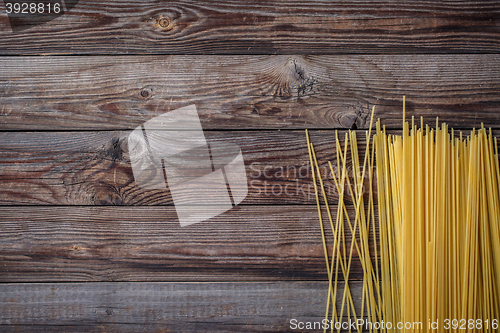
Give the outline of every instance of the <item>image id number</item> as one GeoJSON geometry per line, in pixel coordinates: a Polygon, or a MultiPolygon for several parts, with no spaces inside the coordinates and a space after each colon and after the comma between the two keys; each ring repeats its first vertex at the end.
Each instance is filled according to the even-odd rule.
{"type": "Polygon", "coordinates": [[[6,3],[6,8],[7,14],[13,13],[18,14],[18,13],[25,14],[43,14],[45,13],[50,14],[54,13],[56,14],[60,13],[61,9],[61,5],[58,3],[53,4],[49,3],[6,3]]]}
{"type": "Polygon", "coordinates": [[[468,330],[475,329],[490,329],[490,327],[495,330],[499,327],[498,319],[493,319],[492,321],[488,320],[484,320],[478,319],[477,320],[471,319],[467,320],[463,319],[460,320],[456,319],[451,320],[447,318],[444,322],[444,329],[463,330],[470,329],[468,330]]]}

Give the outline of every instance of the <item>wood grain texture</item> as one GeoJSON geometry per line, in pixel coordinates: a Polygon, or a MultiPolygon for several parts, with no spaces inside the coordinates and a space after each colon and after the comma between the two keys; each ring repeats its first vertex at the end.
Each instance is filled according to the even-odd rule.
{"type": "MultiPolygon", "coordinates": [[[[180,227],[174,207],[3,207],[0,217],[0,282],[19,282],[164,281],[246,281],[327,280],[320,226],[315,206],[240,206],[207,221],[186,227],[180,227]]],[[[359,260],[353,260],[350,279],[357,280],[363,275],[359,260]]],[[[333,239],[329,223],[324,223],[330,250],[333,245],[333,239]]],[[[350,249],[351,234],[346,223],[346,247],[350,249]]],[[[355,209],[349,209],[352,221],[355,209]]],[[[325,208],[323,218],[328,221],[325,208]]],[[[353,258],[357,258],[356,247],[353,258]]],[[[336,213],[336,206],[331,207],[336,213]]]]}
{"type": "MultiPolygon", "coordinates": [[[[0,332],[290,332],[289,320],[316,321],[323,319],[327,289],[324,256],[303,128],[309,128],[321,165],[334,158],[334,129],[359,129],[361,151],[372,105],[392,134],[401,128],[403,94],[407,99],[407,118],[424,116],[424,122],[434,125],[436,116],[454,128],[469,129],[482,124],[500,130],[500,1],[344,1],[252,0],[218,1],[192,0],[170,1],[81,0],[73,10],[51,22],[13,33],[3,6],[0,15],[0,259],[0,332]],[[131,130],[160,114],[195,103],[208,143],[229,142],[242,148],[250,192],[242,204],[205,222],[181,229],[169,190],[144,190],[135,184],[126,139],[131,130]]],[[[359,260],[352,262],[350,286],[357,306],[361,305],[362,272],[359,260]]],[[[331,181],[327,181],[329,201],[335,203],[338,196],[331,181]]]]}
{"type": "Polygon", "coordinates": [[[149,2],[144,0],[132,2],[121,0],[80,0],[77,6],[68,13],[46,24],[16,33],[12,33],[5,10],[0,18],[0,54],[45,54],[228,54],[323,53],[494,53],[499,51],[500,2],[496,1],[441,1],[435,0],[417,3],[388,0],[377,2],[367,0],[352,2],[338,1],[311,1],[307,2],[295,0],[278,1],[203,1],[149,2]],[[159,24],[159,18],[167,18],[169,22],[159,24]]]}
{"type": "MultiPolygon", "coordinates": [[[[173,205],[173,200],[168,186],[163,190],[148,190],[137,185],[134,179],[128,148],[127,139],[130,132],[0,132],[0,205],[173,205]]],[[[211,131],[205,133],[208,142],[233,143],[241,149],[246,167],[248,194],[242,204],[258,204],[262,205],[283,204],[316,204],[305,134],[303,131],[211,131]]],[[[335,139],[335,131],[313,131],[310,136],[318,156],[328,196],[331,202],[339,197],[327,163],[336,161],[334,145],[335,139]]],[[[364,135],[359,133],[359,149],[364,152],[364,135]]],[[[187,189],[181,193],[183,199],[192,193],[187,189]]],[[[341,131],[339,135],[342,140],[346,131],[341,131]]],[[[167,142],[165,149],[170,150],[167,142]]]]}
{"type": "MultiPolygon", "coordinates": [[[[327,291],[327,282],[273,282],[271,283],[130,283],[14,284],[0,284],[0,329],[4,332],[25,332],[34,327],[37,332],[46,332],[50,328],[52,332],[60,332],[63,327],[66,331],[77,332],[134,332],[148,330],[148,332],[290,332],[290,319],[294,318],[300,321],[319,321],[323,320],[327,291]],[[41,323],[45,326],[32,326],[41,323]]],[[[362,289],[361,283],[352,283],[350,287],[358,308],[362,289]]]]}
{"type": "Polygon", "coordinates": [[[372,106],[376,105],[376,115],[389,128],[400,128],[402,115],[402,95],[407,97],[407,118],[423,116],[430,124],[434,124],[436,116],[456,128],[478,127],[481,123],[496,128],[500,128],[500,55],[482,55],[312,56],[187,56],[67,57],[0,57],[0,130],[119,130],[132,129],[151,118],[180,107],[196,104],[204,130],[250,129],[367,128],[372,106]]]}
{"type": "MultiPolygon", "coordinates": [[[[147,206],[174,205],[168,181],[164,189],[150,190],[137,185],[133,173],[126,139],[131,132],[107,131],[100,132],[0,132],[0,206],[18,205],[92,205],[147,206]]],[[[230,143],[239,147],[243,155],[246,170],[248,193],[241,205],[316,204],[304,131],[210,131],[205,133],[208,143],[230,143]]],[[[311,140],[315,148],[329,201],[335,203],[339,196],[327,162],[332,161],[337,178],[341,174],[336,167],[335,131],[310,131],[311,140]]],[[[192,188],[177,186],[182,189],[176,203],[182,203],[193,194],[192,188]]],[[[365,135],[358,130],[358,148],[363,157],[366,148],[365,135]]],[[[352,177],[353,171],[348,153],[348,174],[352,177]]],[[[339,138],[343,143],[346,131],[339,131],[339,138]]],[[[496,129],[493,133],[497,137],[500,133],[496,129]]],[[[365,179],[365,189],[370,185],[365,179]]],[[[346,197],[346,202],[351,203],[350,197],[346,197]]],[[[167,143],[165,149],[170,150],[167,143]]],[[[374,189],[376,194],[375,178],[374,189]]]]}

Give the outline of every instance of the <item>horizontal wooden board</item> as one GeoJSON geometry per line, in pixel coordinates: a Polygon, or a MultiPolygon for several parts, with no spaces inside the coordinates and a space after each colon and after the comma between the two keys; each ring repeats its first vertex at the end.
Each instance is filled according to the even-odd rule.
{"type": "MultiPolygon", "coordinates": [[[[25,332],[32,328],[39,332],[58,332],[62,331],[81,332],[134,332],[148,330],[148,332],[291,332],[290,320],[295,319],[302,322],[323,320],[325,311],[327,291],[327,282],[273,282],[271,283],[87,283],[55,284],[51,283],[35,284],[0,284],[0,329],[4,332],[25,332]]],[[[358,282],[349,285],[360,314],[362,284],[358,282]]],[[[343,292],[343,286],[338,287],[343,292]]],[[[340,303],[342,293],[338,298],[340,303]]]]}
{"type": "MultiPolygon", "coordinates": [[[[160,189],[148,189],[136,183],[131,165],[127,139],[130,132],[0,132],[0,205],[109,205],[134,206],[173,205],[174,201],[168,182],[160,189]]],[[[241,150],[245,165],[248,193],[241,204],[246,205],[306,204],[312,205],[316,203],[305,133],[304,131],[211,131],[204,133],[209,143],[232,143],[241,150]]],[[[337,176],[342,173],[336,168],[335,131],[310,131],[311,138],[318,158],[327,196],[330,202],[338,200],[339,195],[327,163],[331,161],[337,176]]],[[[177,184],[176,204],[186,204],[199,189],[177,184]]],[[[361,156],[365,156],[365,134],[358,130],[358,148],[361,156]]],[[[349,175],[353,175],[349,152],[348,157],[349,175]]],[[[340,131],[339,136],[343,144],[346,131],[340,131]]],[[[368,189],[369,181],[365,178],[365,193],[368,189]]],[[[351,203],[349,191],[344,199],[351,203]]],[[[166,142],[165,152],[172,148],[166,142]]],[[[245,190],[243,183],[235,188],[245,190]]],[[[492,131],[498,137],[500,132],[492,131]]],[[[376,187],[374,179],[374,192],[376,187]]]]}
{"type": "MultiPolygon", "coordinates": [[[[0,132],[0,205],[172,205],[173,201],[170,189],[166,184],[164,189],[150,190],[137,185],[133,174],[127,140],[129,132],[0,132]]],[[[209,143],[232,143],[241,149],[246,169],[248,194],[242,204],[316,204],[308,153],[305,131],[212,131],[204,133],[209,143]]],[[[335,131],[312,131],[311,136],[320,163],[328,197],[333,201],[339,197],[327,163],[331,161],[336,165],[336,153],[334,147],[335,131]]],[[[185,188],[178,202],[182,202],[192,194],[192,190],[185,188]]],[[[364,133],[359,133],[359,150],[364,151],[364,133]]],[[[339,135],[342,142],[346,131],[341,131],[339,135]]],[[[169,151],[170,147],[166,142],[165,151],[169,151]]]]}
{"type": "Polygon", "coordinates": [[[196,105],[204,130],[246,129],[367,128],[372,106],[376,106],[376,118],[380,118],[387,127],[396,129],[401,127],[403,94],[407,97],[406,118],[423,116],[425,121],[433,124],[436,116],[455,127],[466,128],[479,127],[482,121],[487,126],[500,128],[500,55],[460,55],[318,56],[193,56],[61,57],[0,57],[0,130],[129,130],[158,115],[188,105],[196,105]]]}
{"type": "MultiPolygon", "coordinates": [[[[288,280],[326,280],[327,276],[319,221],[316,206],[241,206],[203,222],[189,226],[180,227],[174,207],[3,207],[0,216],[0,282],[25,282],[156,281],[265,281],[288,280]]],[[[355,246],[350,278],[354,280],[362,278],[362,270],[355,246]]],[[[325,208],[322,208],[330,257],[333,239],[325,208]]],[[[345,237],[349,254],[351,238],[347,223],[345,237]]],[[[353,221],[354,209],[348,208],[353,221]]],[[[336,206],[331,206],[335,217],[336,206]]]]}
{"type": "Polygon", "coordinates": [[[0,54],[221,54],[332,53],[461,53],[498,52],[500,48],[498,38],[500,22],[500,5],[498,1],[442,1],[434,0],[418,3],[387,0],[376,2],[365,0],[353,2],[338,1],[301,1],[295,0],[269,1],[202,1],[150,2],[143,0],[132,2],[121,0],[81,0],[70,12],[47,23],[21,31],[12,31],[5,10],[0,17],[0,54]]]}

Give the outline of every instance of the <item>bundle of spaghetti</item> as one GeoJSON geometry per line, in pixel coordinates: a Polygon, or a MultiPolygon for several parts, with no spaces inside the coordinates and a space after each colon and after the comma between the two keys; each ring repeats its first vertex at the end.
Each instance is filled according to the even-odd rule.
{"type": "Polygon", "coordinates": [[[436,120],[436,129],[417,127],[404,122],[402,135],[388,135],[378,120],[376,127],[376,134],[373,139],[375,148],[378,204],[380,275],[380,300],[381,318],[384,322],[421,323],[423,331],[443,332],[464,327],[467,332],[492,330],[493,321],[500,318],[499,296],[500,280],[500,178],[497,143],[486,129],[473,130],[468,138],[458,135],[445,124],[439,126],[436,120]],[[429,328],[428,323],[438,322],[437,330],[429,328]]]}
{"type": "Polygon", "coordinates": [[[456,331],[479,332],[497,329],[500,316],[500,171],[497,143],[492,134],[483,127],[472,131],[468,137],[449,129],[446,124],[439,125],[436,118],[436,129],[424,128],[422,119],[420,128],[403,120],[403,129],[400,135],[389,135],[379,119],[376,124],[376,134],[371,141],[372,115],[370,129],[366,134],[366,149],[363,159],[358,151],[356,131],[346,133],[343,147],[335,131],[336,173],[332,164],[328,162],[330,173],[339,197],[335,215],[331,210],[314,147],[306,130],[307,140],[328,277],[328,291],[326,316],[335,322],[364,319],[372,323],[391,323],[391,325],[370,325],[369,332],[431,331],[435,332],[456,331]],[[349,284],[351,267],[356,253],[363,271],[361,311],[357,313],[349,284]],[[331,251],[328,247],[321,209],[326,210],[333,237],[331,251]],[[373,185],[375,164],[376,168],[376,195],[373,185]],[[341,281],[344,285],[343,291],[339,293],[341,281]],[[356,172],[348,176],[349,168],[356,172]],[[350,232],[350,239],[346,240],[346,233],[350,232]],[[377,214],[374,201],[377,201],[377,214]],[[348,150],[351,157],[348,162],[348,150]]]}
{"type": "MultiPolygon", "coordinates": [[[[310,141],[309,134],[306,129],[306,134],[310,163],[312,170],[312,175],[319,220],[324,252],[326,266],[328,274],[329,286],[326,310],[326,318],[329,318],[330,305],[332,308],[332,318],[337,322],[342,316],[346,297],[345,297],[341,307],[342,309],[339,315],[336,305],[337,291],[339,263],[345,277],[347,274],[345,264],[345,252],[342,258],[341,251],[342,245],[345,251],[345,236],[343,226],[338,219],[342,220],[343,209],[337,209],[336,223],[334,224],[332,215],[321,176],[320,170],[313,144],[310,141]],[[317,181],[318,179],[326,208],[331,229],[333,232],[334,243],[332,251],[331,265],[329,258],[326,238],[324,224],[322,216],[320,198],[317,181]],[[335,280],[332,285],[333,275],[333,269],[335,265],[335,280]]],[[[350,291],[346,279],[346,284],[344,296],[346,296],[348,301],[347,312],[349,313],[351,309],[355,311],[350,291]]],[[[343,194],[340,195],[339,206],[343,205],[343,194]]],[[[343,182],[345,179],[346,171],[344,167],[343,174],[343,182]]]]}
{"type": "MultiPolygon", "coordinates": [[[[335,133],[335,146],[339,176],[335,173],[331,162],[327,162],[339,196],[335,220],[332,214],[326,193],[314,147],[306,129],[306,135],[311,166],[316,200],[328,277],[329,286],[327,302],[326,316],[328,320],[330,310],[332,322],[340,322],[346,318],[354,321],[358,319],[349,285],[350,271],[354,253],[358,254],[364,274],[361,311],[359,318],[363,318],[366,310],[366,315],[369,321],[376,321],[381,319],[381,313],[378,307],[377,301],[380,297],[378,270],[372,259],[368,240],[372,231],[372,238],[375,238],[375,219],[372,183],[373,179],[373,150],[370,156],[369,139],[362,166],[359,157],[356,132],[350,131],[346,133],[343,150],[338,137],[338,132],[335,133]],[[320,200],[321,194],[324,203],[333,237],[332,251],[328,251],[322,214],[322,206],[320,200]],[[354,220],[349,216],[345,201],[345,188],[355,208],[354,220]],[[354,172],[352,183],[348,176],[348,170],[347,152],[350,147],[351,154],[351,167],[354,172]],[[367,177],[369,186],[368,203],[364,202],[365,187],[364,183],[367,177]],[[345,223],[351,234],[350,246],[346,246],[345,231],[345,223]],[[344,282],[343,294],[338,296],[339,273],[344,282]],[[337,309],[337,296],[341,297],[341,306],[337,309]],[[330,260],[328,252],[332,253],[330,260]]],[[[370,131],[366,135],[367,139],[371,138],[370,131]]],[[[363,327],[359,327],[360,332],[363,327]]]]}

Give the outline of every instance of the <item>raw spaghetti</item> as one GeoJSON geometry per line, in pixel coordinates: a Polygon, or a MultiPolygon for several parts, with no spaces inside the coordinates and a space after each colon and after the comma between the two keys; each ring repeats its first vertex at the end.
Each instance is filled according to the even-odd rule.
{"type": "MultiPolygon", "coordinates": [[[[389,134],[379,120],[376,124],[376,134],[371,138],[372,122],[366,137],[366,147],[363,157],[358,151],[356,131],[346,133],[343,146],[335,132],[335,150],[336,162],[328,164],[339,197],[335,214],[331,210],[333,205],[329,203],[313,144],[306,133],[322,235],[329,287],[325,317],[335,322],[362,319],[372,323],[391,323],[392,327],[371,326],[369,332],[445,332],[449,331],[472,332],[497,331],[500,314],[500,173],[497,143],[491,132],[482,127],[466,136],[437,121],[434,129],[422,125],[417,128],[412,118],[412,126],[404,120],[402,134],[389,134]],[[355,304],[349,285],[350,268],[355,257],[359,259],[363,272],[363,280],[361,306],[355,304]],[[321,213],[325,207],[333,237],[332,244],[329,250],[321,213]],[[396,327],[396,323],[419,323],[423,323],[419,328],[396,327]],[[348,175],[349,168],[358,172],[348,175]]],[[[367,327],[358,327],[359,332],[367,327]]]]}

